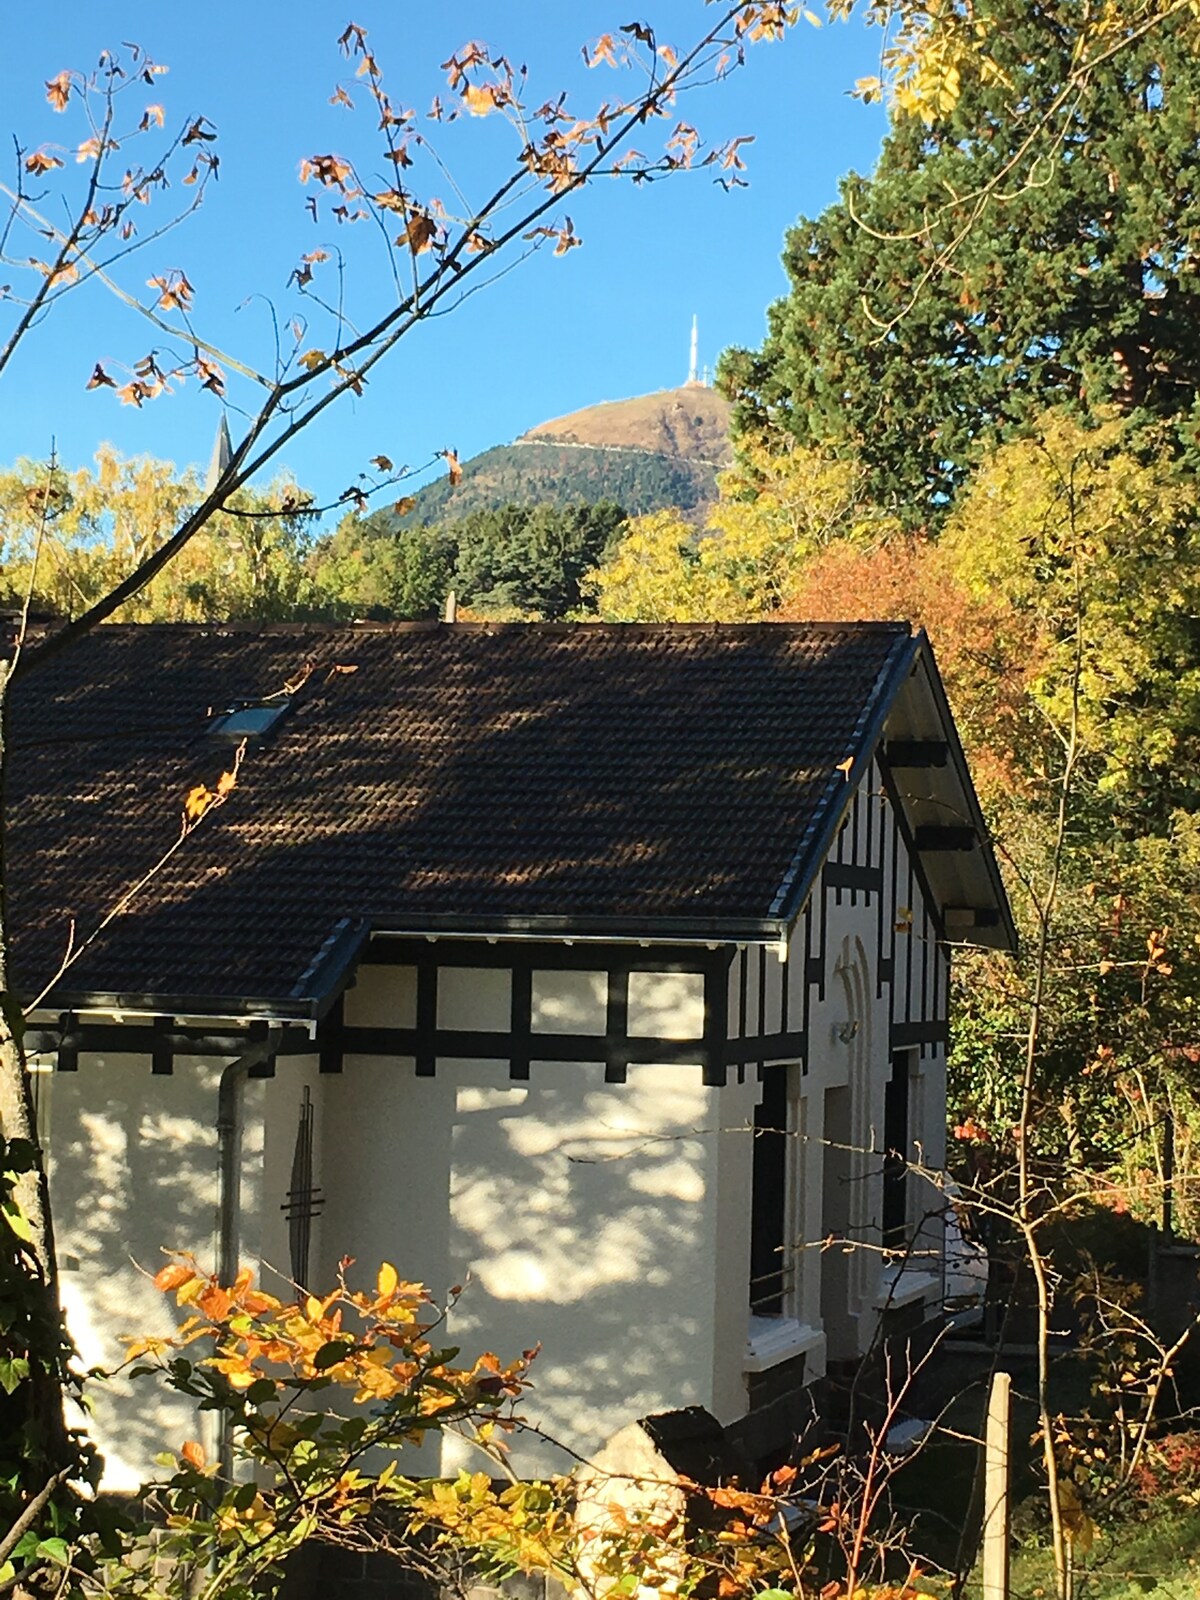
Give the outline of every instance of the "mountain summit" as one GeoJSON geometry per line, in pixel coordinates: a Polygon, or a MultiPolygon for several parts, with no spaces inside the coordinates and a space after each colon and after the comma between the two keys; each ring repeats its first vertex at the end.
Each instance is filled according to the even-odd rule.
{"type": "Polygon", "coordinates": [[[404,522],[409,525],[456,521],[470,512],[509,504],[565,506],[614,500],[632,516],[673,506],[697,514],[716,498],[716,473],[730,463],[729,403],[712,388],[691,384],[625,400],[597,404],[532,428],[510,444],[492,447],[464,463],[461,483],[453,490],[445,479],[424,487],[404,522]]]}

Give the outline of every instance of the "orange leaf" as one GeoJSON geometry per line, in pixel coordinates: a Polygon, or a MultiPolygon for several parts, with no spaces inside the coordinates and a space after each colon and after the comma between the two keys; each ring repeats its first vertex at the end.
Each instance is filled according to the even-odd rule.
{"type": "Polygon", "coordinates": [[[393,469],[393,463],[391,459],[385,455],[381,455],[371,458],[372,464],[376,466],[381,472],[390,473],[393,469]]]}
{"type": "Polygon", "coordinates": [[[236,787],[237,781],[236,773],[232,771],[223,771],[218,781],[216,793],[218,797],[223,798],[236,787]]]}
{"type": "Polygon", "coordinates": [[[184,1444],[181,1454],[183,1459],[197,1470],[203,1471],[205,1463],[205,1453],[202,1447],[198,1442],[189,1440],[184,1444]]]}
{"type": "Polygon", "coordinates": [[[449,480],[451,487],[457,486],[462,480],[462,471],[456,451],[447,449],[438,453],[446,460],[449,480]]]}
{"type": "Polygon", "coordinates": [[[161,1268],[153,1279],[154,1285],[159,1291],[170,1292],[197,1276],[194,1269],[182,1263],[171,1263],[161,1268]]]}

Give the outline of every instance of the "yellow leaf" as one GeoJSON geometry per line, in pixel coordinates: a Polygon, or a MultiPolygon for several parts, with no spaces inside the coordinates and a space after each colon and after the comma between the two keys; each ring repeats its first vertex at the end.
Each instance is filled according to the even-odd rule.
{"type": "Polygon", "coordinates": [[[316,349],[311,349],[299,357],[299,363],[311,372],[326,361],[327,357],[323,351],[316,349]]]}
{"type": "Polygon", "coordinates": [[[398,1286],[398,1274],[394,1266],[386,1262],[381,1265],[378,1275],[377,1282],[378,1295],[382,1298],[394,1294],[398,1286]]]}
{"type": "Polygon", "coordinates": [[[199,820],[209,808],[215,797],[205,784],[197,784],[187,794],[184,804],[184,810],[186,818],[193,821],[199,820]]]}
{"type": "Polygon", "coordinates": [[[237,784],[236,774],[232,771],[222,771],[217,786],[217,796],[222,798],[228,794],[237,784]]]}
{"type": "Polygon", "coordinates": [[[499,103],[497,91],[492,85],[468,85],[463,90],[463,97],[470,113],[477,116],[485,116],[497,109],[499,103]]]}

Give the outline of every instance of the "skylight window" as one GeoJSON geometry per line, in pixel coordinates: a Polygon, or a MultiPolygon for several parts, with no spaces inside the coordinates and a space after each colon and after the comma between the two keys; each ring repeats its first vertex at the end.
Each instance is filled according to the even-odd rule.
{"type": "Polygon", "coordinates": [[[210,736],[225,742],[239,744],[244,740],[255,742],[262,740],[284,716],[290,705],[288,698],[279,697],[266,701],[248,701],[236,702],[211,722],[208,731],[210,736]]]}

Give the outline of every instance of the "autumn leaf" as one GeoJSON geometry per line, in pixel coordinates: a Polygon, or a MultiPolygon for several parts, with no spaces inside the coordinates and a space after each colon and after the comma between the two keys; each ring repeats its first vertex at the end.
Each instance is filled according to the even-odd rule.
{"type": "Polygon", "coordinates": [[[370,459],[372,464],[377,467],[380,472],[389,473],[393,471],[393,463],[391,459],[385,455],[380,454],[370,459]]]}
{"type": "Polygon", "coordinates": [[[475,85],[467,84],[463,91],[463,99],[471,114],[477,116],[485,116],[498,109],[502,102],[502,92],[494,85],[475,85]]]}
{"type": "Polygon", "coordinates": [[[71,89],[71,76],[69,71],[64,70],[46,83],[47,99],[55,111],[61,112],[66,109],[71,89]]]}
{"type": "Polygon", "coordinates": [[[447,449],[437,453],[447,462],[449,484],[453,487],[458,485],[462,478],[462,471],[458,457],[455,451],[447,449]]]}
{"type": "Polygon", "coordinates": [[[43,149],[31,153],[25,160],[24,165],[26,171],[36,175],[41,175],[50,170],[63,167],[64,163],[60,158],[51,154],[43,149]]]}
{"type": "Polygon", "coordinates": [[[146,131],[153,125],[164,127],[165,115],[163,105],[153,104],[147,107],[139,124],[139,131],[146,131]]]}
{"type": "Polygon", "coordinates": [[[147,286],[158,291],[157,307],[164,309],[178,309],[186,312],[190,310],[194,289],[183,272],[173,272],[168,274],[155,276],[147,280],[147,286]]]}
{"type": "Polygon", "coordinates": [[[219,397],[223,397],[225,390],[224,374],[218,366],[202,357],[198,357],[195,364],[196,374],[201,382],[201,387],[215,394],[219,397]]]}
{"type": "Polygon", "coordinates": [[[410,218],[404,231],[397,239],[397,244],[407,244],[414,254],[420,254],[429,249],[436,237],[437,230],[435,222],[427,213],[417,212],[410,218]]]}
{"type": "Polygon", "coordinates": [[[416,496],[405,496],[393,503],[391,508],[394,513],[399,516],[407,515],[416,505],[416,496]]]}
{"type": "Polygon", "coordinates": [[[389,1263],[383,1262],[380,1267],[377,1278],[377,1290],[380,1298],[386,1298],[395,1293],[399,1283],[399,1278],[396,1268],[389,1263]]]}
{"type": "Polygon", "coordinates": [[[213,803],[215,797],[205,784],[197,784],[188,793],[184,802],[184,811],[186,820],[194,822],[200,820],[213,803]]]}
{"type": "Polygon", "coordinates": [[[237,779],[236,772],[227,770],[222,772],[218,780],[216,793],[218,798],[224,798],[237,786],[237,779]]]}
{"type": "Polygon", "coordinates": [[[327,357],[325,351],[313,348],[298,357],[298,362],[310,372],[314,371],[326,361],[327,357]]]}
{"type": "Polygon", "coordinates": [[[618,65],[615,53],[615,44],[612,34],[605,34],[598,38],[589,49],[586,45],[581,49],[585,64],[592,68],[604,63],[614,68],[618,65]]]}
{"type": "Polygon", "coordinates": [[[334,93],[329,100],[330,105],[341,105],[354,110],[354,102],[344,88],[337,86],[334,93]]]}
{"type": "Polygon", "coordinates": [[[332,154],[312,156],[301,161],[300,168],[300,182],[305,183],[311,178],[316,180],[326,187],[336,187],[344,190],[347,179],[351,176],[352,170],[350,163],[332,154]]]}
{"type": "MultiPolygon", "coordinates": [[[[207,131],[204,125],[208,123],[208,119],[202,116],[197,119],[189,128],[182,141],[184,145],[200,142],[213,142],[217,136],[215,131],[207,131]]],[[[213,124],[209,123],[210,129],[213,124]]]]}
{"type": "Polygon", "coordinates": [[[173,1262],[162,1267],[153,1279],[154,1287],[163,1292],[169,1292],[177,1289],[197,1276],[194,1268],[181,1262],[173,1262]]]}
{"type": "Polygon", "coordinates": [[[557,232],[557,240],[554,251],[555,256],[565,255],[570,249],[578,247],[582,244],[581,239],[575,234],[572,219],[568,216],[565,220],[565,226],[557,232]]]}
{"type": "Polygon", "coordinates": [[[638,22],[632,22],[622,26],[620,31],[633,36],[638,41],[654,49],[655,39],[653,31],[648,25],[638,22]]]}
{"type": "Polygon", "coordinates": [[[198,1471],[203,1471],[205,1464],[205,1453],[201,1445],[195,1441],[186,1441],[180,1454],[184,1460],[198,1471]]]}

